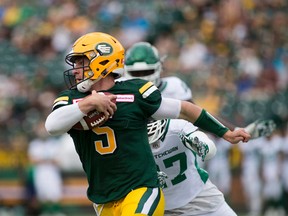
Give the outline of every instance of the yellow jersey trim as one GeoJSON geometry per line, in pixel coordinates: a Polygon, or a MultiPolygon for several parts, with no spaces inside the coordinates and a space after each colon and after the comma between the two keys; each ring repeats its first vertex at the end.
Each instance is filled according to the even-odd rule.
{"type": "Polygon", "coordinates": [[[69,97],[67,96],[64,96],[60,97],[56,99],[55,98],[54,104],[60,101],[68,101],[69,99],[69,97]]]}
{"type": "Polygon", "coordinates": [[[148,82],[143,86],[139,89],[139,92],[142,94],[154,84],[150,81],[148,82]]]}

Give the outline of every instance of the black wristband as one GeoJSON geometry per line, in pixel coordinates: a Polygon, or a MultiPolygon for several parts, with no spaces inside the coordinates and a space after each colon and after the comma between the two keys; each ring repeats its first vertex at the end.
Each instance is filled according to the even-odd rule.
{"type": "Polygon", "coordinates": [[[194,125],[204,130],[212,133],[220,137],[222,137],[229,129],[226,127],[205,110],[203,108],[202,111],[200,115],[196,121],[195,121],[194,125]]]}

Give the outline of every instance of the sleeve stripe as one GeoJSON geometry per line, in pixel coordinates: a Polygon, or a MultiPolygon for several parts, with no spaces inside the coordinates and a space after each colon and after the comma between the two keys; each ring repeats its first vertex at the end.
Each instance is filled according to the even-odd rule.
{"type": "Polygon", "coordinates": [[[143,98],[146,98],[152,93],[158,89],[157,87],[153,85],[151,88],[150,88],[143,94],[142,95],[143,98]]]}
{"type": "Polygon", "coordinates": [[[59,105],[67,105],[68,103],[68,101],[61,101],[54,103],[54,104],[52,108],[53,111],[55,107],[59,105]]]}
{"type": "Polygon", "coordinates": [[[58,98],[54,101],[54,104],[58,102],[59,101],[68,101],[69,99],[69,97],[67,96],[63,96],[58,98]]]}
{"type": "Polygon", "coordinates": [[[146,84],[139,89],[139,92],[142,94],[149,88],[154,84],[151,82],[147,82],[146,84]]]}

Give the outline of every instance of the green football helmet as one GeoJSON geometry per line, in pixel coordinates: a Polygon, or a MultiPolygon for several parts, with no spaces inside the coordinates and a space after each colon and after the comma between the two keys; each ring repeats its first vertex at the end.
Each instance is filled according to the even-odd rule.
{"type": "Polygon", "coordinates": [[[162,71],[162,63],[158,53],[158,50],[148,42],[137,42],[139,43],[135,43],[132,47],[127,50],[125,60],[125,68],[124,77],[128,79],[139,78],[144,79],[152,82],[157,86],[161,85],[160,84],[160,74],[162,71]]]}

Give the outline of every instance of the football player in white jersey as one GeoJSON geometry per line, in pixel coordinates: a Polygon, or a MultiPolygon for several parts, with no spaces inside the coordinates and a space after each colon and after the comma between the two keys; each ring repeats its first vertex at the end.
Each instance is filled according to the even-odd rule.
{"type": "Polygon", "coordinates": [[[166,201],[165,210],[165,215],[174,216],[182,215],[222,216],[235,216],[236,214],[226,202],[222,193],[209,179],[208,173],[198,166],[198,159],[207,160],[213,157],[216,153],[216,148],[213,142],[207,135],[200,131],[192,124],[184,120],[177,120],[173,119],[169,120],[161,120],[153,121],[148,124],[148,135],[149,141],[159,173],[159,179],[161,183],[166,201]]]}
{"type": "MultiPolygon", "coordinates": [[[[146,42],[138,42],[133,45],[127,50],[125,58],[125,66],[124,79],[140,78],[151,81],[159,88],[163,97],[167,97],[184,100],[192,101],[192,91],[186,84],[186,83],[176,76],[165,77],[161,77],[163,58],[160,57],[157,48],[146,42]]],[[[227,215],[231,216],[236,215],[224,200],[223,195],[216,186],[211,183],[208,178],[206,183],[199,181],[199,174],[198,179],[195,184],[191,184],[191,177],[184,181],[183,185],[188,182],[190,186],[184,189],[181,186],[173,187],[170,189],[166,189],[166,203],[167,215],[181,215],[181,212],[189,212],[189,215],[198,215],[199,212],[211,212],[206,215],[226,215],[222,211],[227,211],[227,215]],[[181,207],[181,204],[183,204],[178,213],[172,214],[168,209],[181,207]],[[191,201],[195,205],[191,211],[190,205],[186,206],[186,204],[191,201]],[[201,198],[194,199],[198,191],[201,198]],[[178,187],[181,189],[175,191],[178,187]],[[207,203],[211,203],[211,205],[206,205],[207,203]],[[184,210],[187,206],[188,210],[184,210]],[[173,204],[175,201],[175,207],[173,204]]],[[[271,120],[264,120],[260,121],[256,121],[250,124],[245,128],[251,135],[251,139],[271,134],[275,128],[275,123],[271,120]]],[[[163,146],[163,152],[160,148],[157,150],[152,147],[153,151],[156,155],[155,158],[157,163],[170,163],[163,160],[169,156],[172,148],[173,138],[168,137],[165,142],[169,143],[167,151],[163,146]],[[157,151],[162,151],[157,155],[157,151]]],[[[194,163],[190,157],[194,157],[192,153],[187,153],[182,144],[181,150],[189,155],[189,163],[183,164],[195,171],[187,171],[193,178],[197,179],[197,172],[201,168],[195,170],[199,163],[194,163]]],[[[181,177],[179,170],[175,170],[175,173],[166,173],[169,179],[176,178],[174,182],[181,177]],[[178,173],[179,177],[175,178],[178,173]]],[[[183,125],[182,121],[175,120],[171,120],[171,125],[180,124],[172,127],[177,127],[179,131],[183,125]]],[[[225,125],[228,126],[230,130],[234,130],[235,126],[225,121],[225,125]]],[[[174,144],[177,146],[179,142],[179,138],[174,134],[174,139],[177,140],[174,144]]],[[[196,130],[194,126],[187,124],[187,127],[191,127],[190,130],[196,130]]],[[[174,164],[172,160],[170,170],[174,164]]],[[[202,137],[207,136],[202,133],[202,137]]],[[[176,147],[178,151],[181,148],[176,147]]],[[[152,145],[158,146],[157,143],[152,145]]],[[[183,163],[179,163],[178,167],[183,163]]]]}
{"type": "Polygon", "coordinates": [[[162,70],[162,65],[165,57],[160,57],[157,49],[148,42],[138,42],[128,49],[126,53],[125,60],[125,68],[124,77],[127,79],[139,78],[151,81],[157,86],[163,96],[166,97],[190,101],[192,100],[192,92],[185,82],[179,78],[175,76],[165,77],[160,77],[162,70]]]}
{"type": "MultiPolygon", "coordinates": [[[[189,101],[193,102],[191,89],[187,85],[186,83],[179,78],[175,76],[165,77],[161,77],[162,69],[162,65],[165,57],[160,57],[159,53],[156,47],[147,42],[137,42],[130,47],[126,52],[125,57],[125,66],[124,79],[128,79],[139,78],[153,82],[158,88],[160,90],[163,97],[189,101]]],[[[257,120],[249,125],[244,129],[251,135],[251,139],[269,135],[273,132],[275,128],[275,124],[273,120],[267,119],[269,120],[257,120]]],[[[223,119],[217,118],[221,122],[231,130],[233,130],[237,127],[231,123],[226,121],[223,119]]]]}

